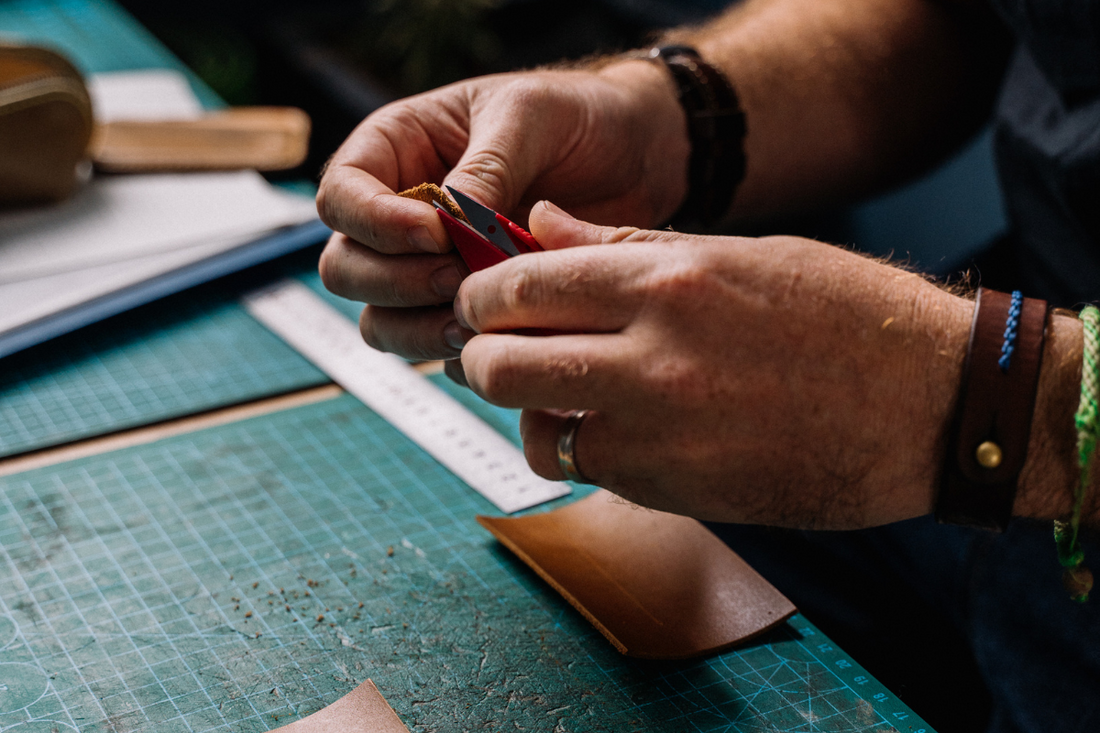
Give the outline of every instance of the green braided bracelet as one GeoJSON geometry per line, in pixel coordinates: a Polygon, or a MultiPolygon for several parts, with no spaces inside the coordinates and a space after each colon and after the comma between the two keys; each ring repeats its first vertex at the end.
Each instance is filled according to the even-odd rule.
{"type": "Polygon", "coordinates": [[[1100,311],[1094,306],[1086,306],[1079,315],[1083,325],[1084,341],[1080,403],[1075,416],[1080,480],[1075,488],[1073,509],[1069,521],[1055,521],[1054,532],[1059,560],[1064,568],[1063,581],[1073,600],[1086,602],[1093,585],[1092,574],[1083,563],[1084,555],[1078,539],[1081,512],[1089,486],[1089,469],[1091,458],[1096,449],[1100,408],[1100,311]]]}

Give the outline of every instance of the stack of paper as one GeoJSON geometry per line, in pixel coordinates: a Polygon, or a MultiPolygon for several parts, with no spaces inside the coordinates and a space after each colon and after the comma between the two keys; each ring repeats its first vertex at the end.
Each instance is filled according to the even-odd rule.
{"type": "MultiPolygon", "coordinates": [[[[96,176],[70,199],[55,205],[0,213],[0,356],[157,297],[319,240],[324,235],[312,199],[278,190],[252,170],[226,173],[96,176]]],[[[97,122],[118,119],[184,118],[197,116],[202,110],[184,78],[175,72],[159,70],[98,75],[89,80],[97,122]]]]}

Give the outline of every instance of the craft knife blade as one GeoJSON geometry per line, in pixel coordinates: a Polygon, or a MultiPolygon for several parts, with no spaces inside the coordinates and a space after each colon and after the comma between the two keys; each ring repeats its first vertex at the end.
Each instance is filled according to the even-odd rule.
{"type": "Polygon", "coordinates": [[[450,186],[445,186],[446,189],[469,220],[475,230],[487,239],[495,246],[510,256],[520,255],[519,251],[497,219],[496,212],[475,201],[468,196],[450,186]]]}

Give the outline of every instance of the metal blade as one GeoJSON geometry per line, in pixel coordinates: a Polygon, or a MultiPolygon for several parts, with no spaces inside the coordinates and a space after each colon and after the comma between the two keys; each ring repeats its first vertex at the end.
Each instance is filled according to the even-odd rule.
{"type": "Polygon", "coordinates": [[[516,256],[520,253],[496,218],[496,212],[475,201],[468,196],[449,186],[444,186],[474,227],[474,229],[497,247],[510,256],[516,256]]]}
{"type": "Polygon", "coordinates": [[[447,214],[454,222],[473,233],[479,237],[486,238],[484,234],[479,231],[465,221],[453,216],[447,208],[435,201],[431,201],[433,206],[438,211],[447,214]]]}

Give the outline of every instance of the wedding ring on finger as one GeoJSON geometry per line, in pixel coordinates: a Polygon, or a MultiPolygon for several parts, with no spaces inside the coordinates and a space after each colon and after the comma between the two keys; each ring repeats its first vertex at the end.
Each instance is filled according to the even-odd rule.
{"type": "Polygon", "coordinates": [[[581,424],[590,412],[586,410],[575,410],[568,415],[562,425],[558,436],[557,453],[559,464],[563,473],[568,480],[578,483],[590,484],[595,483],[583,475],[577,464],[575,453],[576,435],[581,424]]]}

